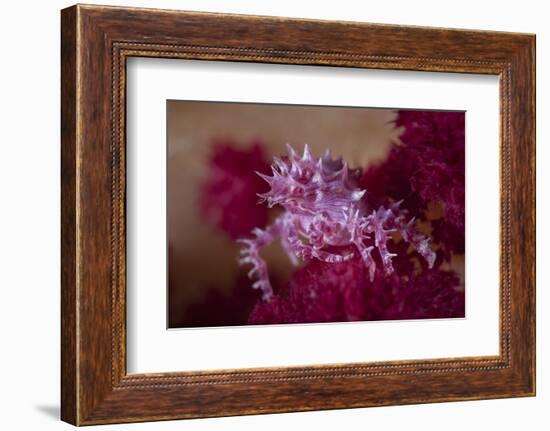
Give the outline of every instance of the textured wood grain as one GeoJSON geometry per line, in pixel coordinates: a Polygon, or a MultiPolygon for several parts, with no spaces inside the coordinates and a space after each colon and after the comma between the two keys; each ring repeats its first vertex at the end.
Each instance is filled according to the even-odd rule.
{"type": "Polygon", "coordinates": [[[535,390],[535,320],[534,57],[535,39],[533,35],[228,15],[92,6],[73,6],[62,13],[62,418],[74,425],[370,406],[533,395],[535,390]],[[260,369],[126,375],[125,326],[125,134],[126,60],[130,56],[138,56],[295,64],[495,74],[500,76],[501,132],[501,347],[499,357],[444,358],[432,360],[260,369]]]}
{"type": "Polygon", "coordinates": [[[77,422],[78,399],[77,390],[77,380],[78,369],[76,348],[77,344],[76,254],[76,102],[76,65],[77,61],[76,42],[76,8],[71,8],[62,15],[61,38],[61,176],[61,253],[62,257],[61,278],[62,287],[61,294],[61,361],[62,365],[61,376],[61,417],[66,421],[73,423],[77,422]]]}

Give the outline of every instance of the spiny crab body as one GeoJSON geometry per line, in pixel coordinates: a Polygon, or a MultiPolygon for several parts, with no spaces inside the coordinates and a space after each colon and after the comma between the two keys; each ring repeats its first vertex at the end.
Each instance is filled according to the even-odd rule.
{"type": "Polygon", "coordinates": [[[411,244],[427,262],[429,267],[433,267],[436,256],[429,246],[429,238],[417,231],[413,219],[406,221],[407,211],[400,208],[401,202],[393,203],[389,207],[369,208],[368,202],[364,197],[366,190],[361,190],[357,185],[358,170],[351,170],[342,159],[332,159],[328,150],[322,158],[316,158],[305,144],[303,155],[299,156],[291,146],[287,144],[288,156],[283,159],[274,157],[272,167],[272,176],[257,173],[270,185],[271,190],[259,197],[271,207],[279,204],[285,210],[274,222],[265,229],[254,228],[252,238],[239,240],[246,246],[241,250],[240,264],[251,264],[252,268],[247,275],[254,280],[253,287],[260,290],[265,301],[269,301],[273,294],[266,263],[260,255],[260,250],[278,238],[292,263],[296,265],[302,260],[316,259],[330,263],[344,262],[359,253],[373,281],[377,264],[372,253],[376,247],[386,274],[393,274],[392,258],[396,255],[388,251],[387,243],[393,232],[399,232],[403,240],[411,244]]]}

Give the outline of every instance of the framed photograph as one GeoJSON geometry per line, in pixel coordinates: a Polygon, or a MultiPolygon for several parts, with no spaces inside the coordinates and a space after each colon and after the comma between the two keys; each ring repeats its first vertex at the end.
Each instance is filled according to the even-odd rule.
{"type": "Polygon", "coordinates": [[[62,420],[82,425],[528,396],[535,395],[535,35],[81,5],[62,10],[62,155],[62,420]]]}

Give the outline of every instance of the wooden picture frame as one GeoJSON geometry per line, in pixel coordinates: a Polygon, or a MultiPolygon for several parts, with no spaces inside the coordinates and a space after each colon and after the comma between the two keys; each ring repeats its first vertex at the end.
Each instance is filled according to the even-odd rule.
{"type": "Polygon", "coordinates": [[[527,396],[535,395],[535,35],[386,25],[109,7],[76,5],[62,11],[61,40],[62,236],[61,419],[76,425],[82,425],[405,404],[527,396]],[[500,81],[501,218],[500,228],[500,354],[495,356],[238,370],[146,374],[126,374],[125,193],[125,76],[126,59],[132,56],[336,66],[360,68],[471,73],[499,75],[500,81]]]}

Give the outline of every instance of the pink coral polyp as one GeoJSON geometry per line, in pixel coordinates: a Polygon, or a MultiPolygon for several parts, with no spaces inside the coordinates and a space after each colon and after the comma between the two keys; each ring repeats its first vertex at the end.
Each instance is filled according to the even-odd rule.
{"type": "Polygon", "coordinates": [[[387,206],[374,207],[369,203],[367,191],[358,187],[360,170],[352,170],[341,158],[333,160],[328,150],[322,158],[315,157],[306,144],[301,156],[288,144],[288,155],[284,158],[274,158],[270,176],[257,172],[270,186],[270,190],[260,195],[261,200],[266,202],[269,207],[280,205],[285,211],[266,229],[253,229],[253,237],[239,240],[246,246],[241,250],[240,263],[252,265],[249,277],[255,279],[253,287],[260,290],[265,301],[270,301],[273,295],[266,262],[260,257],[260,250],[279,237],[291,261],[296,264],[301,260],[315,259],[330,264],[346,262],[356,256],[360,258],[368,272],[370,280],[374,280],[378,260],[372,253],[377,250],[385,275],[392,275],[394,271],[392,260],[397,255],[391,252],[388,246],[393,233],[400,233],[402,239],[413,246],[432,268],[436,257],[429,245],[429,238],[416,230],[414,220],[407,217],[407,211],[401,207],[401,202],[394,202],[387,206]]]}

